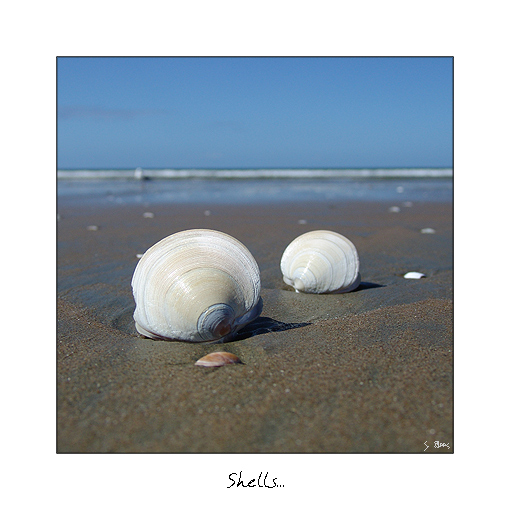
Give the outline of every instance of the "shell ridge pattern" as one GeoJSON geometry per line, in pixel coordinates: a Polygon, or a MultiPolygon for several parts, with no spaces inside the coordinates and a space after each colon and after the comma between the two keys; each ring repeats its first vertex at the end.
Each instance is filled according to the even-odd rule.
{"type": "Polygon", "coordinates": [[[340,251],[334,251],[336,257],[329,255],[327,251],[325,252],[331,264],[331,279],[328,285],[328,288],[332,286],[339,287],[345,286],[348,274],[348,258],[343,247],[340,242],[340,240],[327,238],[326,242],[340,249],[340,251]],[[333,268],[337,269],[333,275],[333,268]]]}
{"type": "Polygon", "coordinates": [[[333,267],[336,261],[325,251],[317,251],[311,254],[311,259],[308,264],[309,268],[308,270],[314,275],[315,287],[318,292],[323,292],[329,288],[333,281],[333,267]],[[317,274],[313,270],[314,265],[319,266],[322,272],[322,283],[317,274]],[[320,266],[316,263],[319,262],[320,266]]]}

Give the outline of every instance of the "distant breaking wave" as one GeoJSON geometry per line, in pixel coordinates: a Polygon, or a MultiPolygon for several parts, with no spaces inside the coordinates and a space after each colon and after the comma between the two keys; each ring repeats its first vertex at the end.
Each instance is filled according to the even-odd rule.
{"type": "Polygon", "coordinates": [[[162,179],[254,179],[287,178],[291,179],[300,178],[390,178],[441,178],[454,176],[451,168],[428,168],[364,169],[146,169],[138,168],[133,170],[57,170],[57,179],[122,179],[127,180],[162,179]]]}

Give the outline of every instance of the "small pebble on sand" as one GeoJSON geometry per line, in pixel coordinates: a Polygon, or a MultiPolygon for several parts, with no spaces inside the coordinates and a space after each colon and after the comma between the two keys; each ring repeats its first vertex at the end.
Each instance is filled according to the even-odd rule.
{"type": "Polygon", "coordinates": [[[421,233],[424,234],[434,234],[437,232],[432,228],[423,228],[422,230],[421,228],[421,233]]]}
{"type": "Polygon", "coordinates": [[[209,210],[205,210],[204,213],[205,216],[209,216],[211,215],[211,211],[209,210]]]}
{"type": "Polygon", "coordinates": [[[305,219],[300,219],[299,221],[298,219],[298,224],[303,224],[301,225],[307,224],[307,220],[305,219]]]}
{"type": "Polygon", "coordinates": [[[400,208],[397,206],[393,206],[389,208],[389,212],[396,213],[400,212],[400,208]]]}
{"type": "Polygon", "coordinates": [[[96,225],[89,225],[88,227],[87,225],[87,230],[92,231],[96,231],[100,228],[96,225]]]}
{"type": "Polygon", "coordinates": [[[425,275],[425,274],[418,272],[409,272],[404,275],[404,278],[409,279],[419,279],[426,276],[425,275]]]}
{"type": "Polygon", "coordinates": [[[144,218],[154,218],[154,213],[150,212],[144,212],[143,215],[144,218]]]}

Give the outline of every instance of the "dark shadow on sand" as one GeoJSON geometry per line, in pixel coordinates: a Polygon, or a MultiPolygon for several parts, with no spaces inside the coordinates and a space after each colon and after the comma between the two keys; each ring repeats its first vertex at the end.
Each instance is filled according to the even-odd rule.
{"type": "Polygon", "coordinates": [[[385,287],[385,285],[369,282],[364,282],[362,281],[357,288],[352,291],[353,293],[369,289],[385,287]]]}
{"type": "Polygon", "coordinates": [[[239,331],[229,342],[244,340],[251,337],[271,332],[278,332],[307,326],[311,324],[310,322],[294,323],[288,323],[282,322],[266,317],[260,317],[239,331]]]}
{"type": "MultiPolygon", "coordinates": [[[[308,294],[309,295],[319,295],[321,296],[328,295],[349,294],[369,289],[384,287],[386,286],[384,285],[371,282],[364,282],[362,281],[357,288],[348,292],[343,292],[337,291],[328,293],[320,294],[308,294]]],[[[288,285],[283,284],[283,285],[279,290],[289,291],[293,293],[296,292],[294,288],[288,285]]],[[[306,294],[308,293],[304,293],[302,294],[306,294]]]]}
{"type": "MultiPolygon", "coordinates": [[[[222,341],[228,343],[247,339],[254,336],[271,332],[276,332],[303,327],[311,324],[310,322],[294,323],[288,323],[282,322],[266,317],[260,317],[255,320],[243,328],[231,339],[222,341]]],[[[110,320],[109,325],[118,330],[133,336],[140,337],[141,335],[137,332],[133,318],[134,306],[130,306],[121,311],[117,316],[110,320]]],[[[165,339],[151,339],[157,341],[180,342],[179,340],[165,339]]],[[[218,342],[209,342],[213,344],[218,342]]],[[[206,345],[208,342],[204,342],[206,345]]]]}
{"type": "Polygon", "coordinates": [[[136,330],[135,325],[133,318],[133,314],[135,309],[134,305],[125,308],[108,321],[109,326],[122,332],[128,334],[132,336],[137,336],[138,334],[136,330]]]}

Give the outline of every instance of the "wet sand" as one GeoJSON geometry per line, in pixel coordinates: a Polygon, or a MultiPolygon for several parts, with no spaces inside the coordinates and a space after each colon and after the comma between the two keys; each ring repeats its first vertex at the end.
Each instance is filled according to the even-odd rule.
{"type": "Polygon", "coordinates": [[[448,443],[450,448],[429,448],[426,453],[453,453],[452,366],[452,203],[339,203],[312,202],[275,205],[109,205],[75,204],[71,198],[60,198],[58,206],[58,411],[57,452],[316,452],[424,452],[424,441],[448,443]],[[200,345],[146,339],[136,335],[132,315],[134,309],[130,281],[140,253],[167,235],[189,228],[212,228],[233,235],[249,248],[260,266],[264,307],[260,318],[239,333],[231,343],[200,345]],[[283,283],[279,267],[280,257],[287,244],[298,235],[314,229],[329,229],[342,233],[354,242],[360,255],[362,285],[354,292],[337,295],[299,295],[283,283]],[[244,364],[213,368],[196,367],[193,362],[208,352],[226,350],[239,356],[244,364]],[[421,271],[427,278],[409,280],[402,277],[408,271],[421,271]],[[435,234],[421,234],[422,228],[434,228],[435,234]],[[398,214],[388,211],[393,204],[400,207],[398,214]]]}

